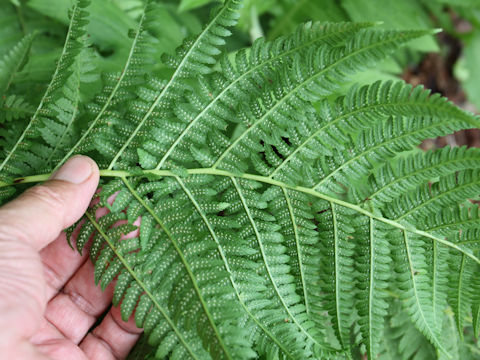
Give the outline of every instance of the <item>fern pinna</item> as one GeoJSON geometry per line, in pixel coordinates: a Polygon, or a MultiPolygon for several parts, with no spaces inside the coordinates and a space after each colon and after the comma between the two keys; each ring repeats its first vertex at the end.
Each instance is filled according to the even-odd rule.
{"type": "MultiPolygon", "coordinates": [[[[120,306],[125,321],[132,315],[145,332],[150,357],[176,359],[315,359],[356,357],[365,352],[368,358],[410,358],[403,342],[413,336],[419,345],[411,351],[427,356],[454,357],[452,327],[456,327],[459,340],[472,321],[474,336],[479,335],[480,294],[478,243],[480,225],[478,205],[468,201],[477,198],[480,187],[480,150],[449,147],[424,153],[416,148],[425,139],[479,126],[480,120],[427,90],[400,82],[377,82],[364,86],[352,85],[346,93],[341,89],[357,73],[375,65],[408,41],[426,35],[430,31],[382,31],[372,23],[305,23],[294,34],[269,42],[259,38],[249,49],[238,51],[232,58],[222,48],[237,18],[241,0],[228,0],[213,10],[211,20],[195,38],[187,39],[174,55],[164,55],[163,62],[171,68],[170,77],[156,79],[148,71],[155,63],[151,49],[156,44],[149,27],[159,20],[156,2],[146,0],[137,29],[130,31],[131,48],[121,74],[102,74],[104,87],[91,102],[82,95],[82,86],[99,73],[89,60],[92,55],[84,28],[88,20],[88,0],[77,0],[70,14],[70,24],[65,46],[52,79],[37,109],[16,113],[17,118],[31,117],[23,130],[10,136],[2,129],[1,195],[8,200],[22,184],[43,181],[71,155],[85,153],[99,162],[102,179],[97,203],[86,214],[75,243],[80,253],[91,240],[90,256],[95,265],[95,280],[104,288],[116,279],[113,303],[120,306]],[[100,206],[110,209],[104,216],[96,215],[100,206]],[[131,238],[122,236],[138,229],[131,238]]],[[[8,56],[2,63],[12,74],[20,69],[25,56],[8,56]]],[[[31,37],[26,37],[10,53],[27,54],[31,37]]],[[[2,89],[8,91],[8,79],[1,78],[2,89]]]]}

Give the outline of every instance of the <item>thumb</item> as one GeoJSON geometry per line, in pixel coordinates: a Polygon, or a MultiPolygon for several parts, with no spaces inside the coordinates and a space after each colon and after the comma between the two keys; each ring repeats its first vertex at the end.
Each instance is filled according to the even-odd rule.
{"type": "Polygon", "coordinates": [[[55,239],[61,231],[79,219],[86,210],[98,185],[99,177],[99,170],[94,161],[84,156],[75,156],[69,160],[45,183],[32,187],[13,201],[0,208],[0,238],[18,240],[31,244],[35,249],[39,250],[55,239]]]}

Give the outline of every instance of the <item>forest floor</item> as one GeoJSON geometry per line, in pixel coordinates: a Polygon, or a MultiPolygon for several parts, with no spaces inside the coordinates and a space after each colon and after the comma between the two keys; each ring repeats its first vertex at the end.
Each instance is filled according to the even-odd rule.
{"type": "MultiPolygon", "coordinates": [[[[474,105],[468,102],[466,95],[461,85],[454,75],[454,65],[460,57],[462,53],[462,44],[460,40],[445,33],[438,34],[438,41],[441,47],[446,50],[442,54],[438,53],[432,53],[427,55],[420,64],[406,69],[402,75],[404,80],[413,85],[423,85],[434,92],[446,97],[460,107],[471,112],[478,112],[474,105]]],[[[447,145],[456,146],[480,147],[480,129],[469,129],[471,130],[460,131],[448,136],[427,140],[422,143],[421,147],[426,150],[442,147],[447,145]]],[[[459,19],[455,25],[457,31],[462,32],[469,29],[470,25],[464,20],[459,19]]]]}

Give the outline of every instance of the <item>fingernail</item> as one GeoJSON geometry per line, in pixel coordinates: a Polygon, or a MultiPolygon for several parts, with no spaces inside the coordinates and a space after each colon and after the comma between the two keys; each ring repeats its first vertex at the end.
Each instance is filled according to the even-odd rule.
{"type": "Polygon", "coordinates": [[[51,178],[57,180],[61,180],[76,184],[80,184],[89,178],[93,170],[92,165],[92,161],[88,157],[79,155],[73,157],[66,162],[58,171],[53,174],[51,178]]]}

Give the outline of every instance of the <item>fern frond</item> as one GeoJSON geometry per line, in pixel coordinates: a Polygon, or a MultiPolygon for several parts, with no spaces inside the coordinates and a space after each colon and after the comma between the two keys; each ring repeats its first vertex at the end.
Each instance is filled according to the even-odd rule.
{"type": "Polygon", "coordinates": [[[458,171],[477,168],[479,163],[480,155],[478,149],[462,147],[452,148],[446,147],[441,149],[429,151],[425,153],[416,153],[399,159],[394,168],[389,162],[375,171],[368,179],[368,190],[362,190],[362,195],[357,195],[362,201],[367,198],[376,207],[381,208],[387,203],[398,197],[403,193],[408,192],[413,190],[421,184],[429,181],[433,181],[440,176],[454,173],[458,171]]]}
{"type": "Polygon", "coordinates": [[[353,299],[353,285],[354,271],[352,257],[354,246],[352,241],[354,229],[348,222],[349,216],[352,214],[351,209],[344,208],[334,204],[328,204],[328,210],[323,212],[322,216],[319,220],[325,229],[322,237],[327,241],[327,247],[323,248],[322,265],[322,281],[321,291],[325,293],[323,297],[324,307],[331,319],[337,337],[342,347],[348,350],[350,327],[352,321],[353,299]],[[331,274],[335,274],[332,278],[331,274]]]}
{"type": "Polygon", "coordinates": [[[387,317],[386,324],[385,334],[382,340],[382,349],[380,358],[395,360],[426,360],[435,358],[435,350],[429,342],[414,326],[398,301],[395,301],[391,306],[391,313],[394,315],[387,317]]]}
{"type": "Polygon", "coordinates": [[[274,144],[277,148],[285,147],[283,159],[279,159],[277,164],[266,163],[259,169],[265,169],[264,174],[283,181],[294,181],[300,171],[303,175],[303,185],[310,186],[317,184],[320,190],[327,190],[337,181],[345,181],[345,177],[364,177],[371,169],[374,164],[391,156],[395,150],[409,149],[426,137],[448,134],[458,129],[471,127],[471,117],[437,95],[431,96],[429,91],[424,91],[422,87],[413,88],[400,82],[377,82],[371,85],[352,90],[345,96],[332,105],[325,101],[318,105],[320,109],[319,113],[304,118],[293,131],[290,143],[280,142],[274,144]],[[311,164],[313,160],[317,160],[316,154],[321,151],[327,156],[323,163],[318,162],[313,168],[306,168],[305,163],[311,164]],[[415,117],[387,120],[393,114],[403,115],[414,114],[415,117]],[[357,160],[360,165],[352,168],[351,164],[357,164],[357,160]],[[351,149],[352,142],[355,147],[351,149]]]}
{"type": "Polygon", "coordinates": [[[124,321],[133,316],[151,347],[150,357],[176,359],[313,359],[353,357],[365,351],[369,359],[386,355],[383,334],[399,343],[392,355],[411,357],[458,351],[444,341],[442,329],[450,323],[445,313],[448,303],[453,309],[457,329],[462,331],[471,313],[478,333],[480,281],[475,279],[479,264],[480,232],[478,206],[465,204],[479,195],[480,154],[477,149],[452,148],[423,152],[416,148],[423,140],[480,125],[478,117],[459,109],[440,96],[402,82],[377,82],[339,94],[343,83],[362,70],[374,66],[406,42],[432,32],[428,31],[381,31],[369,24],[304,24],[294,34],[273,41],[257,40],[250,49],[236,52],[234,60],[220,50],[237,19],[240,0],[227,0],[213,11],[211,20],[198,36],[186,40],[174,55],[164,55],[164,63],[172,68],[162,79],[150,74],[155,31],[149,25],[158,21],[155,2],[145,1],[122,72],[105,75],[102,89],[90,105],[81,85],[98,72],[84,38],[88,1],[76,0],[64,49],[43,99],[28,124],[18,112],[18,125],[1,131],[6,157],[1,165],[0,198],[11,196],[12,185],[43,181],[72,154],[86,153],[100,163],[101,187],[78,232],[75,244],[81,253],[86,247],[95,266],[94,279],[103,289],[114,282],[113,305],[119,306],[124,321]],[[401,302],[400,318],[388,316],[397,306],[401,302]],[[405,350],[405,341],[412,341],[412,353],[405,350]]]}
{"type": "MultiPolygon", "coordinates": [[[[236,116],[243,120],[248,129],[239,137],[227,145],[223,145],[224,149],[218,148],[220,144],[229,142],[224,137],[217,129],[210,129],[213,133],[204,135],[198,138],[198,129],[195,133],[197,134],[194,138],[185,131],[174,141],[177,141],[183,137],[186,142],[182,149],[177,148],[174,152],[170,147],[170,157],[177,157],[182,159],[190,158],[189,152],[192,151],[194,158],[201,162],[202,165],[209,165],[218,166],[237,144],[239,153],[231,156],[233,160],[231,161],[238,167],[244,161],[237,161],[255,155],[248,152],[247,147],[256,142],[257,135],[251,135],[254,130],[257,133],[265,130],[262,129],[271,127],[270,123],[273,117],[277,118],[277,123],[281,118],[285,122],[289,115],[287,109],[300,107],[299,103],[306,106],[306,100],[301,99],[302,96],[307,96],[304,88],[313,88],[317,86],[328,86],[324,80],[321,85],[313,85],[330,76],[343,66],[347,67],[343,62],[348,60],[346,58],[342,60],[341,55],[336,54],[341,59],[329,65],[325,64],[324,65],[314,61],[315,56],[325,56],[324,52],[327,52],[324,46],[323,51],[310,51],[310,60],[306,68],[319,66],[318,70],[314,68],[305,71],[306,74],[296,74],[293,70],[291,75],[285,74],[292,90],[287,92],[279,87],[284,87],[283,80],[266,78],[266,80],[256,86],[250,86],[241,93],[254,92],[256,98],[262,99],[261,103],[252,103],[252,109],[240,109],[241,113],[236,116]],[[196,149],[200,148],[203,140],[207,135],[213,141],[209,144],[212,146],[212,150],[208,152],[198,152],[196,149]],[[271,90],[276,94],[280,94],[273,97],[270,95],[271,90]],[[255,139],[249,139],[250,135],[255,139]],[[246,146],[239,142],[245,142],[246,146]],[[177,151],[178,155],[172,153],[177,151]],[[300,83],[295,87],[296,82],[300,83]],[[186,145],[193,142],[193,145],[186,145]],[[258,119],[253,118],[255,115],[258,119]]],[[[228,107],[232,108],[233,104],[224,104],[214,109],[219,115],[209,116],[207,120],[215,119],[215,125],[221,129],[232,119],[228,107]]],[[[149,147],[147,153],[141,150],[141,163],[146,167],[153,167],[156,160],[152,153],[162,149],[162,144],[147,142],[149,147]]],[[[297,70],[305,66],[300,61],[299,57],[295,57],[293,67],[297,70]]],[[[158,162],[157,169],[167,160],[168,150],[167,154],[158,162]]],[[[205,90],[205,97],[211,93],[207,87],[205,90]]],[[[188,119],[190,113],[181,109],[188,119]]],[[[363,49],[358,49],[359,57],[363,49]]],[[[204,133],[209,130],[205,127],[204,133]]],[[[240,168],[244,171],[245,165],[240,168]]],[[[190,130],[187,126],[186,130],[190,130]]]]}
{"type": "Polygon", "coordinates": [[[27,61],[30,50],[35,34],[27,35],[11,49],[9,53],[4,56],[0,61],[0,97],[3,103],[3,98],[10,86],[15,76],[23,67],[27,61]]]}
{"type": "Polygon", "coordinates": [[[424,230],[451,238],[461,236],[461,233],[467,230],[474,230],[480,228],[480,214],[478,205],[474,204],[461,204],[457,207],[448,206],[433,216],[427,218],[424,224],[420,225],[424,230]]]}
{"type": "Polygon", "coordinates": [[[237,11],[241,5],[241,0],[227,0],[223,6],[215,10],[211,20],[201,33],[193,40],[189,39],[178,49],[175,56],[164,55],[164,62],[176,69],[168,81],[151,81],[150,88],[142,89],[143,96],[132,105],[133,112],[127,116],[132,120],[131,124],[120,123],[117,128],[114,123],[108,134],[99,140],[107,144],[103,147],[105,155],[110,161],[107,169],[113,169],[123,155],[126,159],[126,163],[117,167],[122,168],[128,168],[137,162],[137,153],[136,149],[142,141],[138,142],[137,138],[141,139],[144,135],[141,131],[147,123],[161,121],[167,116],[171,116],[172,102],[181,98],[184,90],[183,79],[201,74],[207,74],[211,72],[211,68],[216,62],[215,58],[220,54],[219,47],[225,44],[224,38],[230,35],[228,28],[234,25],[239,17],[237,11]],[[118,144],[109,141],[116,136],[115,131],[122,134],[128,134],[126,141],[118,144]]]}
{"type": "Polygon", "coordinates": [[[452,124],[451,118],[447,128],[436,119],[402,118],[391,118],[367,130],[360,132],[352,143],[352,147],[341,151],[333,150],[332,155],[326,158],[320,173],[322,177],[313,187],[324,193],[338,192],[338,184],[345,184],[349,181],[359,180],[369,175],[373,168],[378,164],[384,163],[393,158],[399,153],[409,150],[420,144],[422,139],[434,137],[455,131],[456,128],[469,128],[468,124],[459,122],[452,124]]]}
{"type": "Polygon", "coordinates": [[[75,60],[80,53],[83,46],[81,39],[85,33],[84,27],[87,23],[86,18],[88,14],[85,9],[89,4],[89,0],[77,0],[72,10],[70,24],[63,50],[51,80],[43,96],[41,101],[27,126],[12,148],[7,151],[4,159],[0,166],[3,176],[25,174],[31,173],[32,169],[40,169],[45,166],[45,159],[49,154],[51,144],[36,144],[34,148],[30,148],[32,138],[38,138],[38,132],[44,122],[44,119],[55,121],[54,116],[49,108],[49,104],[56,100],[55,96],[58,90],[64,86],[72,72],[70,68],[74,64],[75,60]]]}
{"type": "Polygon", "coordinates": [[[155,15],[152,6],[152,2],[147,1],[143,9],[136,31],[133,31],[128,35],[133,38],[125,64],[120,74],[105,74],[102,92],[95,97],[95,101],[89,105],[89,112],[95,116],[81,136],[58,164],[57,168],[72,155],[76,153],[89,151],[95,143],[90,136],[96,132],[102,132],[102,128],[111,126],[112,122],[122,116],[115,112],[115,105],[119,104],[127,100],[131,97],[128,90],[133,86],[140,84],[147,69],[149,41],[148,30],[148,23],[153,21],[155,15]]]}
{"type": "MultiPolygon", "coordinates": [[[[232,301],[232,288],[227,286],[228,275],[221,269],[225,266],[220,259],[215,262],[210,251],[214,250],[207,240],[200,244],[194,243],[196,230],[181,224],[192,220],[200,214],[195,214],[196,210],[181,211],[169,219],[164,217],[165,211],[171,213],[173,205],[178,205],[178,201],[185,203],[190,202],[187,186],[197,183],[194,178],[185,183],[178,177],[168,182],[172,189],[177,189],[176,201],[166,204],[171,194],[165,193],[165,198],[159,198],[157,204],[149,204],[149,201],[140,197],[128,180],[123,179],[127,190],[142,206],[144,210],[165,233],[170,245],[149,249],[149,253],[156,252],[158,257],[164,257],[164,261],[149,264],[156,267],[151,270],[157,275],[153,286],[159,286],[166,291],[163,296],[171,297],[172,304],[176,304],[175,317],[176,322],[184,323],[186,329],[197,333],[204,345],[209,347],[213,358],[249,358],[255,355],[249,349],[246,333],[247,329],[241,330],[242,317],[238,304],[232,301]],[[176,258],[181,262],[165,272],[164,266],[176,258]],[[203,329],[198,334],[194,329],[203,329]],[[168,219],[164,223],[160,218],[168,219]],[[212,261],[205,261],[208,257],[212,261]]],[[[150,310],[153,299],[140,301],[140,310],[137,306],[136,317],[139,325],[147,321],[149,317],[154,315],[150,310]]],[[[107,285],[122,268],[114,266],[100,277],[103,286],[107,285]]],[[[106,265],[113,254],[104,249],[95,260],[97,264],[96,269],[103,272],[105,268],[98,260],[104,260],[106,265]]],[[[165,338],[167,329],[156,327],[153,332],[160,331],[154,344],[159,346],[161,341],[174,341],[169,337],[165,338]]],[[[122,313],[127,320],[135,307],[131,305],[122,305],[122,313]]],[[[136,298],[144,289],[140,289],[129,296],[128,289],[122,304],[136,298]]],[[[225,206],[221,203],[217,206],[210,206],[202,211],[212,212],[221,210],[225,206]]],[[[125,231],[113,233],[117,241],[125,231]]],[[[202,179],[198,179],[204,185],[209,183],[202,179]]],[[[96,248],[94,258],[100,249],[96,248]]],[[[121,197],[114,201],[123,201],[121,197]]],[[[201,216],[196,222],[202,222],[201,216]]],[[[117,298],[122,298],[121,291],[117,298]]],[[[141,252],[138,256],[145,256],[141,252]]],[[[122,210],[121,204],[118,210],[122,210]]]]}
{"type": "Polygon", "coordinates": [[[428,244],[425,239],[408,233],[407,231],[401,231],[391,235],[394,259],[396,264],[395,269],[397,276],[398,287],[401,292],[400,298],[405,301],[405,309],[408,313],[417,327],[432,343],[435,347],[446,353],[446,349],[443,346],[440,337],[440,329],[436,326],[435,317],[434,305],[430,296],[432,292],[432,281],[429,275],[428,260],[428,244]]]}
{"type": "MultiPolygon", "coordinates": [[[[469,316],[472,306],[476,307],[479,304],[473,302],[475,295],[479,288],[472,286],[474,274],[478,274],[479,269],[476,263],[465,257],[454,253],[450,255],[449,263],[448,292],[448,300],[455,315],[455,321],[460,338],[463,338],[463,333],[466,317],[469,316]]],[[[467,244],[466,246],[471,246],[471,244],[467,244]]]]}
{"type": "MultiPolygon", "coordinates": [[[[116,258],[126,270],[123,274],[119,276],[114,295],[114,303],[116,304],[123,300],[127,305],[123,306],[130,308],[133,312],[134,300],[143,291],[146,304],[146,308],[143,312],[140,304],[136,317],[136,321],[138,325],[143,327],[146,332],[151,333],[149,341],[158,346],[159,357],[163,357],[161,353],[168,352],[173,349],[177,357],[182,356],[190,356],[194,359],[198,359],[205,358],[205,354],[202,350],[201,345],[198,341],[187,341],[189,334],[181,331],[173,322],[171,312],[159,304],[147,286],[147,279],[144,279],[146,275],[153,273],[153,269],[147,269],[144,274],[139,274],[133,271],[129,262],[127,262],[128,248],[123,250],[123,255],[95,220],[94,214],[87,213],[86,216],[92,225],[92,229],[96,229],[98,233],[97,238],[101,238],[107,243],[109,248],[116,258]],[[147,311],[152,307],[151,313],[146,317],[145,311],[147,311]],[[178,340],[173,342],[172,335],[178,340]],[[128,287],[130,289],[128,293],[125,293],[128,287]]],[[[123,309],[122,318],[125,313],[128,318],[131,314],[123,309]]],[[[135,262],[136,259],[130,254],[130,262],[135,262]]]]}
{"type": "MultiPolygon", "coordinates": [[[[257,97],[262,101],[252,101],[251,109],[241,109],[239,117],[246,120],[247,129],[242,134],[232,141],[224,139],[220,143],[228,142],[228,146],[216,150],[215,154],[208,154],[209,158],[215,159],[211,167],[234,171],[245,171],[245,159],[254,156],[254,165],[258,170],[262,168],[264,164],[255,162],[255,154],[251,154],[248,150],[250,143],[258,143],[260,135],[265,139],[270,138],[273,142],[278,136],[273,136],[268,129],[278,127],[286,130],[290,114],[295,110],[302,109],[299,114],[306,113],[311,106],[309,102],[316,101],[322,96],[326,96],[338,89],[337,84],[347,79],[349,75],[373,65],[392,52],[407,41],[425,34],[425,32],[384,32],[365,30],[360,30],[357,35],[344,46],[329,50],[324,48],[317,51],[313,50],[304,58],[296,58],[291,70],[285,69],[277,75],[281,79],[274,79],[271,89],[267,88],[257,97]]],[[[221,139],[220,135],[210,135],[221,139]]]]}
{"type": "MultiPolygon", "coordinates": [[[[472,318],[473,334],[476,339],[478,339],[480,331],[480,295],[479,297],[480,291],[480,282],[476,276],[473,276],[472,281],[472,288],[473,286],[472,292],[473,296],[472,307],[471,312],[472,310],[472,318]]],[[[476,238],[478,239],[478,235],[476,238]]]]}
{"type": "Polygon", "coordinates": [[[407,220],[414,225],[422,219],[431,215],[439,211],[443,208],[461,202],[466,199],[471,199],[476,198],[480,189],[479,170],[467,170],[461,171],[456,174],[442,176],[439,180],[430,186],[429,184],[422,184],[416,189],[394,200],[383,208],[383,213],[390,218],[400,220],[407,220]]]}
{"type": "Polygon", "coordinates": [[[85,48],[80,54],[82,61],[75,62],[71,67],[72,74],[66,80],[59,94],[58,99],[49,103],[46,107],[45,112],[49,111],[55,116],[51,118],[45,117],[41,119],[42,125],[38,125],[38,131],[46,143],[50,148],[45,154],[44,159],[46,168],[53,168],[53,165],[58,163],[64,153],[70,149],[75,138],[73,126],[75,122],[79,117],[81,97],[81,87],[86,82],[91,82],[93,79],[88,76],[92,69],[91,64],[93,63],[92,54],[85,48]]]}
{"type": "Polygon", "coordinates": [[[176,135],[174,142],[166,143],[159,141],[152,143],[148,143],[148,148],[143,149],[157,162],[155,169],[162,169],[172,154],[178,149],[189,148],[190,133],[201,131],[202,128],[208,128],[208,123],[214,121],[220,127],[226,125],[234,115],[233,109],[240,103],[251,98],[252,92],[257,93],[269,82],[273,82],[272,70],[277,65],[290,66],[297,56],[308,53],[308,50],[315,46],[332,47],[342,43],[360,29],[371,24],[335,24],[309,23],[299,27],[294,35],[280,38],[270,43],[260,39],[254,43],[249,56],[243,51],[237,53],[235,66],[227,57],[222,58],[220,63],[221,71],[214,79],[212,83],[202,82],[199,87],[186,96],[194,106],[179,106],[175,111],[179,119],[183,120],[185,125],[180,134],[171,134],[172,139],[176,135]],[[154,154],[163,153],[163,156],[158,160],[154,154]]]}
{"type": "Polygon", "coordinates": [[[0,109],[0,123],[7,121],[17,120],[20,119],[30,117],[35,113],[35,109],[32,105],[28,103],[24,97],[17,95],[9,95],[4,99],[0,109]]]}
{"type": "Polygon", "coordinates": [[[358,234],[354,240],[358,248],[358,252],[361,256],[356,263],[358,278],[355,285],[359,288],[356,300],[356,306],[359,316],[360,331],[362,335],[363,342],[366,346],[368,359],[372,359],[376,358],[379,351],[380,343],[381,339],[375,334],[383,333],[384,319],[387,314],[388,304],[386,300],[388,296],[386,289],[389,287],[391,259],[389,252],[388,239],[387,232],[391,230],[383,224],[371,218],[360,217],[358,221],[360,223],[356,227],[356,234],[358,234]]]}

